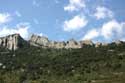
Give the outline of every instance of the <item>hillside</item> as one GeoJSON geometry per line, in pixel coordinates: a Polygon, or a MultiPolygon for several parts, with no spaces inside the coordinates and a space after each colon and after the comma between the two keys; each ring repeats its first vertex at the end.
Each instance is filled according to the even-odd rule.
{"type": "Polygon", "coordinates": [[[6,49],[8,48],[0,47],[0,83],[125,83],[125,43],[123,42],[119,44],[113,43],[112,43],[107,46],[102,46],[98,47],[87,45],[82,48],[74,49],[60,49],[48,48],[44,48],[33,46],[25,46],[13,51],[6,49]]]}

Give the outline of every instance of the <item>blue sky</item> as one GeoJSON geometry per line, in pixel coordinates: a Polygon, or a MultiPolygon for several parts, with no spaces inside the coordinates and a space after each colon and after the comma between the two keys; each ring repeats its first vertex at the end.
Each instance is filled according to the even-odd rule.
{"type": "Polygon", "coordinates": [[[50,40],[59,40],[57,41],[67,40],[73,38],[77,40],[83,40],[90,39],[94,41],[101,41],[108,42],[116,40],[125,40],[125,4],[125,0],[0,0],[0,36],[5,36],[9,34],[18,33],[25,39],[29,38],[30,35],[34,33],[35,34],[43,36],[47,36],[50,40]]]}

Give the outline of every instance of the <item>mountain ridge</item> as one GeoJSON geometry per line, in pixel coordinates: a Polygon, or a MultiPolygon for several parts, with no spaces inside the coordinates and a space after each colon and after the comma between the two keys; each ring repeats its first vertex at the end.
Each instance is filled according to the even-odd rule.
{"type": "MultiPolygon", "coordinates": [[[[7,48],[10,50],[17,50],[17,49],[22,47],[25,46],[29,46],[29,45],[38,47],[47,48],[55,48],[59,49],[63,48],[67,49],[74,48],[72,49],[84,48],[84,46],[96,46],[94,47],[106,46],[111,43],[101,43],[102,42],[93,43],[93,41],[91,40],[87,40],[77,41],[73,39],[71,39],[67,41],[52,41],[50,40],[46,37],[33,34],[32,35],[28,41],[24,39],[19,35],[21,34],[11,34],[13,35],[9,35],[4,37],[0,37],[0,46],[7,48]]],[[[111,42],[114,43],[117,45],[121,44],[123,41],[117,40],[119,41],[111,42]]]]}

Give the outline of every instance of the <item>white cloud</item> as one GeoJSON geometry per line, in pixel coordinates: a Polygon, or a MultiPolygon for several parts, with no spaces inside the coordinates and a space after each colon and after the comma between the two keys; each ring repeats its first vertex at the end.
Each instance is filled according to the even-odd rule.
{"type": "Polygon", "coordinates": [[[118,37],[122,36],[123,32],[123,27],[124,29],[123,24],[124,23],[120,23],[115,20],[111,20],[113,21],[110,21],[106,23],[102,26],[101,33],[102,37],[103,35],[105,39],[109,39],[113,37],[113,36],[118,37]]]}
{"type": "Polygon", "coordinates": [[[65,31],[69,31],[67,32],[78,30],[86,26],[88,22],[85,18],[85,17],[81,15],[76,15],[78,16],[74,16],[72,19],[68,20],[65,21],[63,26],[64,30],[65,31]]]}
{"type": "Polygon", "coordinates": [[[5,26],[1,29],[0,30],[0,37],[7,36],[8,35],[17,33],[21,35],[21,37],[24,37],[22,38],[27,39],[29,35],[29,30],[28,32],[29,26],[29,25],[24,24],[26,23],[23,23],[19,24],[15,27],[17,28],[9,28],[5,26]]]}
{"type": "Polygon", "coordinates": [[[98,37],[102,37],[105,38],[103,39],[107,41],[118,40],[124,40],[125,38],[125,32],[124,34],[125,30],[125,22],[123,22],[119,23],[119,22],[115,20],[112,20],[108,22],[103,24],[101,28],[96,28],[89,31],[88,32],[82,39],[94,39],[98,37]]]}
{"type": "Polygon", "coordinates": [[[113,16],[113,12],[107,8],[105,7],[98,6],[96,9],[96,13],[93,15],[98,19],[103,19],[107,17],[112,18],[113,16]]]}
{"type": "Polygon", "coordinates": [[[10,14],[8,13],[0,13],[0,24],[2,24],[8,22],[12,19],[10,14]]]}
{"type": "Polygon", "coordinates": [[[88,31],[86,35],[82,38],[82,40],[86,40],[93,39],[99,36],[99,31],[95,29],[91,29],[93,30],[88,31]]]}
{"type": "Polygon", "coordinates": [[[76,11],[77,11],[83,8],[85,8],[86,4],[85,6],[85,1],[83,0],[69,0],[69,4],[66,6],[64,8],[65,11],[71,11],[69,12],[76,11]]]}

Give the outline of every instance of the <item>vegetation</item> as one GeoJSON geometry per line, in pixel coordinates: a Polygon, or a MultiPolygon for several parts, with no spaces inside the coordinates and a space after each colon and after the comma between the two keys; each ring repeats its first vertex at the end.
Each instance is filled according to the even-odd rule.
{"type": "Polygon", "coordinates": [[[28,47],[24,47],[19,49],[15,51],[10,51],[4,48],[0,48],[0,83],[125,83],[125,43],[118,45],[111,43],[113,44],[111,44],[107,46],[103,46],[96,48],[93,46],[85,46],[84,48],[78,49],[53,49],[47,48],[31,47],[33,46],[28,47]]]}

